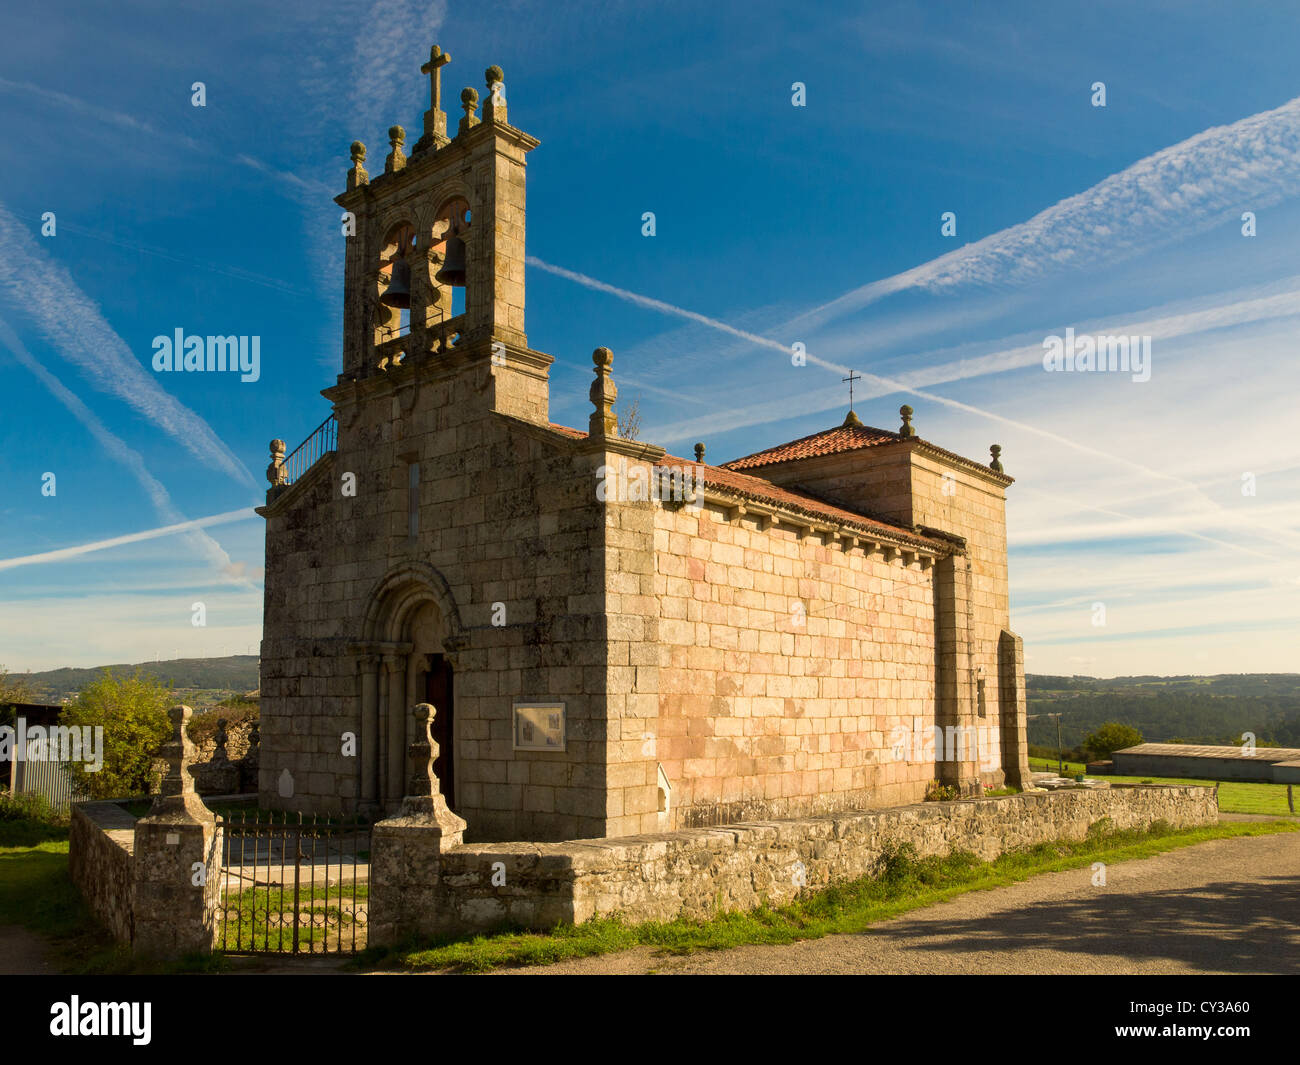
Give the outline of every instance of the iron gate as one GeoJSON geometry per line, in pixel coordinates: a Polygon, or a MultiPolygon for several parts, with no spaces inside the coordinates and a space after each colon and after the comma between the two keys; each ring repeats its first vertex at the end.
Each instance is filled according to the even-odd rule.
{"type": "Polygon", "coordinates": [[[369,871],[370,825],[362,820],[260,811],[232,813],[217,820],[222,848],[218,948],[231,953],[353,953],[366,947],[369,871]]]}

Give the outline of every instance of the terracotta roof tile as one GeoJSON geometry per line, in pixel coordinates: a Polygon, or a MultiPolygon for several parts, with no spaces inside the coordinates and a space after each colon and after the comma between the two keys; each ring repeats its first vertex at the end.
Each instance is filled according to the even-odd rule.
{"type": "Polygon", "coordinates": [[[905,439],[900,434],[863,425],[841,425],[725,463],[724,468],[735,470],[747,469],[864,448],[905,439]]]}
{"type": "MultiPolygon", "coordinates": [[[[884,536],[949,553],[952,549],[952,543],[920,535],[909,529],[884,522],[832,505],[807,494],[778,486],[760,477],[727,468],[733,464],[721,467],[697,463],[693,460],[665,454],[656,466],[699,470],[698,476],[705,484],[757,502],[762,502],[835,523],[858,527],[869,534],[874,530],[884,536]]],[[[559,434],[574,440],[587,438],[587,433],[555,423],[549,423],[549,428],[559,434]]],[[[883,431],[856,427],[878,435],[883,431]]],[[[898,439],[897,434],[882,434],[891,439],[898,439]]]]}

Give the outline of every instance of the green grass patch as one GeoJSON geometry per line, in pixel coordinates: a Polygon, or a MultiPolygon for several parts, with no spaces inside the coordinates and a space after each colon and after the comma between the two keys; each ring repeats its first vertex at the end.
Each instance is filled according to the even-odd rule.
{"type": "Polygon", "coordinates": [[[70,879],[68,869],[68,827],[56,820],[0,820],[0,923],[20,926],[43,937],[50,947],[52,964],[60,971],[79,974],[109,973],[213,971],[221,967],[221,960],[213,956],[197,955],[172,962],[144,963],[131,958],[130,951],[116,943],[94,917],[70,879]]]}
{"type": "Polygon", "coordinates": [[[1115,862],[1136,859],[1211,840],[1296,831],[1300,826],[1286,822],[1245,822],[1174,831],[1159,823],[1151,831],[1095,832],[1084,841],[1056,841],[1009,853],[990,863],[961,852],[944,857],[919,858],[909,843],[895,846],[886,851],[876,875],[811,892],[789,904],[721,914],[705,920],[677,919],[672,921],[631,924],[618,917],[596,919],[577,926],[561,926],[547,934],[507,931],[464,939],[447,938],[385,949],[373,947],[356,960],[367,968],[396,967],[411,970],[486,971],[496,967],[538,965],[648,946],[671,955],[757,944],[783,944],[835,934],[858,933],[883,920],[972,891],[1001,887],[1039,874],[1088,866],[1095,861],[1115,862]]]}
{"type": "Polygon", "coordinates": [[[334,950],[351,949],[354,942],[359,950],[366,945],[365,915],[368,909],[368,883],[345,884],[339,885],[301,885],[296,908],[292,885],[251,887],[224,900],[220,916],[222,923],[218,938],[220,948],[231,952],[244,951],[292,952],[294,945],[295,912],[299,949],[311,952],[311,945],[320,944],[323,952],[332,945],[334,950]]]}
{"type": "MultiPolygon", "coordinates": [[[[1287,802],[1287,784],[1228,781],[1220,782],[1210,779],[1177,778],[1105,775],[1093,778],[1120,783],[1140,783],[1209,786],[1219,783],[1218,803],[1221,812],[1292,817],[1287,802]]],[[[1056,762],[1047,763],[1039,759],[1030,759],[1031,771],[1056,771],[1056,762]]],[[[1082,764],[1066,762],[1066,775],[1084,771],[1082,764]]],[[[1296,804],[1300,809],[1300,794],[1296,804]]]]}

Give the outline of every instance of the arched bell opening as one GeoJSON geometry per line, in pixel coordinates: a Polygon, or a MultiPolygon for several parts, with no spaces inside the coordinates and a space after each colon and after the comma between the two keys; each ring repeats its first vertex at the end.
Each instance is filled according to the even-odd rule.
{"type": "Polygon", "coordinates": [[[402,222],[392,226],[386,235],[381,249],[377,280],[377,293],[379,312],[375,342],[382,345],[409,333],[412,302],[412,268],[416,261],[416,230],[410,222],[402,222]]]}
{"type": "Polygon", "coordinates": [[[457,196],[443,204],[436,213],[432,229],[429,261],[431,270],[430,287],[429,325],[439,336],[436,350],[445,350],[455,344],[466,307],[468,271],[468,240],[472,219],[470,205],[464,197],[457,196]]]}

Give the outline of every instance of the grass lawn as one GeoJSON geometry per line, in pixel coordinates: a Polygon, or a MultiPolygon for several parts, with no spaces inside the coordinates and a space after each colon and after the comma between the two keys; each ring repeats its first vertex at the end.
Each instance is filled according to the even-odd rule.
{"type": "Polygon", "coordinates": [[[68,877],[68,828],[29,821],[0,821],[0,923],[21,926],[46,938],[51,943],[57,965],[79,971],[115,971],[126,959],[95,921],[68,877]]]}
{"type": "MultiPolygon", "coordinates": [[[[1287,786],[1283,784],[1227,781],[1220,783],[1218,802],[1220,811],[1228,813],[1261,814],[1288,817],[1292,816],[1287,805],[1287,786]]],[[[1213,785],[1217,781],[1205,779],[1123,776],[1106,775],[1094,778],[1121,783],[1135,783],[1213,785]]],[[[1035,758],[1029,760],[1032,771],[1056,771],[1057,762],[1035,758]]],[[[1066,775],[1084,771],[1083,764],[1066,762],[1066,775]]],[[[1296,802],[1300,809],[1300,794],[1296,802]]]]}
{"type": "Polygon", "coordinates": [[[149,965],[137,962],[97,922],[68,877],[68,827],[31,820],[0,820],[0,923],[21,926],[44,937],[50,945],[54,963],[61,971],[79,973],[169,972],[211,970],[219,966],[218,958],[190,958],[179,962],[149,965]]]}
{"type": "Polygon", "coordinates": [[[967,853],[919,860],[907,844],[887,855],[880,875],[826,888],[778,908],[765,907],[742,913],[728,913],[710,919],[628,924],[617,918],[598,919],[576,926],[561,926],[549,934],[511,932],[367,951],[356,963],[367,967],[479,972],[502,966],[535,965],[647,946],[678,954],[750,944],[779,944],[837,934],[862,932],[879,921],[968,892],[1003,886],[1037,874],[1089,866],[1094,861],[1116,862],[1146,857],[1179,847],[1216,839],[1263,835],[1300,830],[1291,822],[1245,822],[1176,831],[1157,827],[1155,831],[1113,833],[1080,841],[1056,841],[1005,855],[990,863],[967,853]]]}

